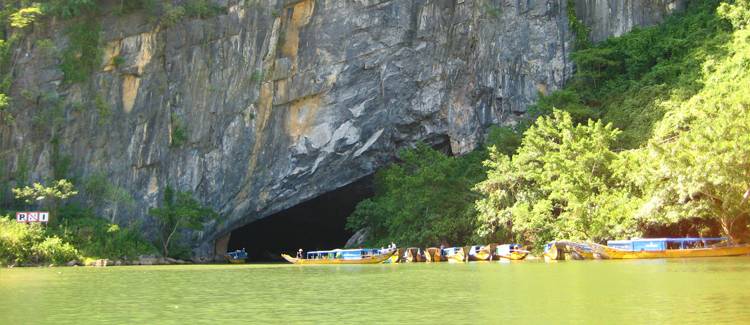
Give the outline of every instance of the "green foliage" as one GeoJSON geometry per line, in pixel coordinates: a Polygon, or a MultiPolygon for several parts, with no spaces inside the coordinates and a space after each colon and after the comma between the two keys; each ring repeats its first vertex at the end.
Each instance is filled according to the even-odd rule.
{"type": "Polygon", "coordinates": [[[72,162],[72,157],[61,152],[59,138],[55,136],[51,142],[52,148],[52,152],[50,156],[50,161],[52,166],[53,172],[53,178],[57,180],[64,179],[68,176],[69,169],[72,162]]]}
{"type": "Polygon", "coordinates": [[[262,70],[257,70],[251,75],[250,80],[251,83],[260,84],[262,81],[264,77],[264,75],[262,70]]]}
{"type": "Polygon", "coordinates": [[[170,146],[175,147],[179,147],[183,145],[187,142],[189,138],[189,134],[187,129],[182,120],[179,116],[174,113],[170,114],[170,121],[171,125],[170,132],[170,146]]]}
{"type": "Polygon", "coordinates": [[[175,6],[170,3],[164,3],[164,12],[161,18],[161,22],[165,27],[169,27],[173,26],[182,21],[186,14],[186,9],[182,6],[175,6]]]}
{"type": "Polygon", "coordinates": [[[514,239],[539,245],[548,240],[568,238],[600,241],[637,234],[684,220],[719,225],[723,233],[738,241],[747,241],[750,215],[750,132],[750,97],[745,89],[750,89],[750,34],[747,25],[750,9],[749,1],[723,2],[692,2],[686,13],[670,18],[664,25],[638,30],[577,52],[573,56],[579,70],[565,89],[542,98],[531,110],[538,115],[550,114],[557,107],[567,112],[543,118],[524,135],[523,145],[512,159],[494,150],[488,162],[488,179],[476,187],[486,196],[477,202],[479,213],[479,234],[498,241],[508,234],[514,239]],[[618,140],[611,124],[624,130],[618,140]],[[590,118],[602,120],[580,125],[590,118]]]}
{"type": "Polygon", "coordinates": [[[49,227],[48,232],[61,238],[77,248],[82,256],[95,259],[103,258],[116,259],[133,259],[140,255],[152,255],[156,250],[153,245],[143,238],[141,231],[142,227],[139,223],[133,223],[125,227],[121,227],[102,218],[95,216],[90,210],[74,204],[64,206],[60,210],[60,221],[57,226],[49,227]]]}
{"type": "Polygon", "coordinates": [[[45,229],[39,224],[28,224],[18,223],[9,217],[0,217],[0,263],[4,264],[35,263],[52,263],[61,264],[78,258],[78,252],[73,246],[56,236],[49,236],[45,233],[45,229]]]}
{"type": "Polygon", "coordinates": [[[351,230],[367,228],[369,232],[370,244],[380,245],[396,241],[400,245],[414,245],[427,246],[448,243],[462,244],[468,242],[472,236],[475,211],[472,203],[477,197],[470,187],[484,177],[484,170],[479,162],[484,158],[484,152],[476,152],[460,158],[450,157],[423,144],[418,144],[416,148],[402,151],[398,157],[403,161],[378,172],[376,176],[376,196],[360,203],[348,220],[347,227],[351,230]]]}
{"type": "Polygon", "coordinates": [[[9,103],[9,101],[8,97],[4,94],[0,93],[0,113],[4,111],[8,107],[9,103]]]}
{"type": "Polygon", "coordinates": [[[583,239],[594,239],[598,240],[635,233],[633,221],[628,220],[628,214],[617,216],[612,210],[619,210],[619,203],[627,202],[627,195],[622,193],[610,193],[609,189],[619,184],[614,175],[612,165],[617,156],[610,148],[619,131],[599,121],[575,125],[569,113],[556,111],[550,116],[540,117],[532,127],[525,132],[522,145],[512,159],[494,149],[490,149],[490,158],[485,163],[489,170],[487,179],[477,185],[477,189],[486,196],[477,202],[479,213],[479,236],[493,240],[503,239],[501,235],[511,233],[515,235],[514,240],[530,242],[538,246],[556,238],[583,239]]]}
{"type": "Polygon", "coordinates": [[[62,54],[62,59],[61,68],[64,74],[66,82],[74,83],[86,81],[91,74],[98,68],[101,62],[102,50],[99,45],[100,43],[100,33],[101,27],[98,21],[93,18],[87,18],[75,23],[66,31],[69,38],[69,44],[62,54]]]}
{"type": "Polygon", "coordinates": [[[158,224],[163,256],[169,256],[170,244],[180,229],[200,229],[203,223],[216,217],[217,215],[212,209],[202,206],[199,202],[192,197],[192,193],[188,192],[175,192],[171,187],[167,187],[164,192],[162,207],[149,209],[149,214],[155,217],[158,224]]]}
{"type": "Polygon", "coordinates": [[[116,218],[117,212],[127,211],[135,207],[135,201],[131,194],[125,189],[110,182],[108,177],[102,173],[94,173],[86,178],[82,185],[82,189],[88,199],[89,206],[102,206],[110,210],[112,214],[110,219],[113,220],[116,218]]]}
{"type": "Polygon", "coordinates": [[[45,238],[42,242],[32,247],[37,253],[40,259],[57,264],[62,264],[75,259],[78,257],[78,250],[70,244],[55,236],[45,238]]]}
{"type": "Polygon", "coordinates": [[[489,129],[486,144],[488,148],[494,146],[497,152],[507,155],[512,155],[521,144],[522,133],[518,128],[493,126],[489,129]]]}
{"type": "Polygon", "coordinates": [[[121,56],[120,57],[119,55],[112,58],[112,64],[115,68],[119,68],[121,66],[125,63],[125,59],[121,56]]]}
{"type": "Polygon", "coordinates": [[[653,181],[649,189],[649,204],[643,212],[658,222],[675,222],[685,218],[696,217],[716,220],[724,233],[739,241],[747,241],[750,218],[750,132],[750,95],[747,90],[750,85],[750,31],[746,18],[750,16],[750,1],[738,1],[733,5],[725,4],[719,7],[718,12],[733,24],[734,30],[725,55],[721,57],[713,56],[703,64],[703,87],[693,96],[685,100],[673,100],[669,103],[672,108],[655,127],[655,136],[643,153],[648,156],[648,171],[653,181]]]}
{"type": "Polygon", "coordinates": [[[567,8],[567,15],[569,27],[575,36],[575,42],[574,44],[576,49],[584,49],[592,45],[590,39],[589,41],[590,28],[584,24],[581,20],[578,19],[575,8],[575,0],[567,0],[566,6],[567,8]]]}
{"type": "Polygon", "coordinates": [[[94,101],[94,106],[97,112],[98,116],[98,125],[103,126],[109,124],[111,119],[112,111],[110,105],[106,101],[101,95],[97,94],[94,101]]]}
{"type": "Polygon", "coordinates": [[[735,0],[737,1],[724,2],[720,4],[717,11],[720,16],[726,19],[731,22],[733,26],[737,29],[743,29],[747,27],[750,23],[750,11],[746,9],[750,7],[750,0],[735,0]]]}
{"type": "Polygon", "coordinates": [[[37,47],[40,54],[47,57],[56,57],[57,55],[57,49],[55,45],[52,40],[48,39],[40,39],[35,42],[35,46],[37,47]]]}
{"type": "Polygon", "coordinates": [[[73,185],[70,181],[61,178],[60,180],[54,181],[51,186],[45,186],[39,183],[35,183],[31,186],[27,186],[20,188],[14,188],[12,191],[16,198],[17,199],[22,200],[28,204],[39,202],[45,207],[49,209],[50,215],[50,222],[52,222],[54,217],[57,215],[58,209],[62,201],[78,194],[73,185]]]}
{"type": "Polygon", "coordinates": [[[97,10],[97,0],[48,0],[43,3],[44,12],[67,19],[76,17],[84,14],[93,12],[97,10]]]}
{"type": "Polygon", "coordinates": [[[713,57],[723,55],[729,33],[726,29],[726,23],[714,12],[719,1],[692,2],[686,12],[672,16],[662,25],[634,30],[620,37],[609,39],[597,45],[580,49],[572,55],[577,71],[564,90],[542,98],[531,110],[538,114],[547,114],[556,108],[570,112],[576,122],[584,122],[590,118],[603,120],[624,131],[614,146],[619,149],[632,149],[644,145],[652,135],[654,125],[673,107],[672,100],[681,101],[694,95],[701,88],[702,64],[713,57]]]}
{"type": "Polygon", "coordinates": [[[184,6],[186,15],[192,18],[198,18],[203,19],[211,17],[223,13],[223,8],[217,5],[213,2],[209,0],[187,0],[184,6]]]}
{"type": "Polygon", "coordinates": [[[495,19],[499,18],[502,13],[501,9],[498,5],[491,3],[491,0],[484,0],[482,3],[482,11],[490,18],[495,19]]]}
{"type": "Polygon", "coordinates": [[[37,17],[43,14],[41,6],[36,3],[29,7],[22,8],[10,15],[10,27],[17,28],[21,29],[26,27],[33,23],[37,17]]]}

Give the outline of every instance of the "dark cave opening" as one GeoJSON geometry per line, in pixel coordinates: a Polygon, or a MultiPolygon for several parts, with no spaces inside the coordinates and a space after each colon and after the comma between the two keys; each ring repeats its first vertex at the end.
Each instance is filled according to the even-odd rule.
{"type": "Polygon", "coordinates": [[[345,227],[348,216],[352,213],[359,202],[374,195],[373,182],[373,176],[368,176],[346,186],[319,196],[282,211],[236,229],[231,232],[228,247],[229,251],[245,248],[248,254],[248,262],[269,261],[281,261],[280,253],[286,253],[292,254],[301,248],[306,251],[313,250],[330,249],[343,247],[352,234],[345,227]]]}

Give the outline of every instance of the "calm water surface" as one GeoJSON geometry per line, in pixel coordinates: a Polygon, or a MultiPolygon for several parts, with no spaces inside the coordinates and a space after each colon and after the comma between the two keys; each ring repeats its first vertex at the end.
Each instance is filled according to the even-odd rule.
{"type": "Polygon", "coordinates": [[[750,324],[750,257],[673,260],[536,262],[503,263],[367,265],[349,266],[239,265],[157,266],[94,268],[28,268],[0,269],[0,324],[71,324],[94,323],[165,324],[225,323],[358,323],[495,324],[502,323],[555,324],[714,324],[719,323],[750,324]]]}

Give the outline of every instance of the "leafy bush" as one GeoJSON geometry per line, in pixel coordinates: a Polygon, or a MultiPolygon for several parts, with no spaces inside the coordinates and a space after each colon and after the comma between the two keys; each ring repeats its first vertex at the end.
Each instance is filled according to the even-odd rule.
{"type": "Polygon", "coordinates": [[[126,227],[121,227],[106,220],[95,216],[90,210],[75,204],[71,204],[61,209],[61,220],[56,227],[51,227],[49,233],[59,237],[75,246],[83,256],[94,258],[122,259],[127,258],[131,259],[143,254],[152,254],[156,251],[153,245],[142,236],[140,224],[133,223],[126,227]]]}
{"type": "Polygon", "coordinates": [[[62,241],[59,237],[54,236],[45,238],[41,243],[35,245],[33,249],[41,260],[51,262],[57,264],[63,264],[67,262],[78,258],[78,251],[71,245],[62,241]]]}
{"type": "Polygon", "coordinates": [[[347,228],[353,231],[364,228],[369,228],[369,243],[373,245],[382,245],[393,241],[402,245],[418,245],[422,246],[439,245],[443,243],[462,244],[468,241],[473,235],[475,212],[472,202],[478,197],[471,189],[473,185],[484,177],[484,169],[480,163],[484,156],[484,152],[476,152],[460,158],[450,157],[423,144],[419,144],[413,149],[402,150],[399,156],[401,163],[392,165],[376,174],[376,196],[358,204],[354,213],[349,217],[347,228]]]}
{"type": "Polygon", "coordinates": [[[101,27],[99,22],[93,18],[88,18],[75,23],[66,31],[69,38],[69,44],[62,54],[62,61],[61,66],[66,82],[74,83],[86,81],[91,74],[98,68],[101,62],[102,50],[100,47],[100,33],[101,27]]]}
{"type": "Polygon", "coordinates": [[[192,197],[192,193],[188,192],[175,192],[171,187],[167,187],[164,192],[164,195],[161,207],[149,209],[149,214],[155,217],[158,223],[163,256],[170,256],[170,250],[173,246],[172,244],[178,234],[178,231],[185,229],[192,229],[196,230],[201,228],[203,222],[216,218],[217,214],[211,209],[202,205],[192,197]]]}
{"type": "Polygon", "coordinates": [[[8,264],[25,263],[55,263],[60,264],[78,258],[78,252],[74,247],[55,236],[47,237],[44,228],[39,224],[28,224],[18,223],[14,220],[8,217],[0,217],[0,263],[8,264]]]}

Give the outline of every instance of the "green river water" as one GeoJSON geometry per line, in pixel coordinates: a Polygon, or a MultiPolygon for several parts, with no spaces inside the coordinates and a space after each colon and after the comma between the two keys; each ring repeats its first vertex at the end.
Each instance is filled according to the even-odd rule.
{"type": "Polygon", "coordinates": [[[531,261],[507,263],[364,265],[340,266],[300,266],[280,264],[242,265],[145,266],[96,268],[26,268],[0,269],[0,324],[153,324],[240,323],[244,324],[291,323],[352,323],[495,324],[506,323],[541,324],[750,324],[750,257],[674,260],[600,261],[569,261],[554,263],[531,261]]]}

